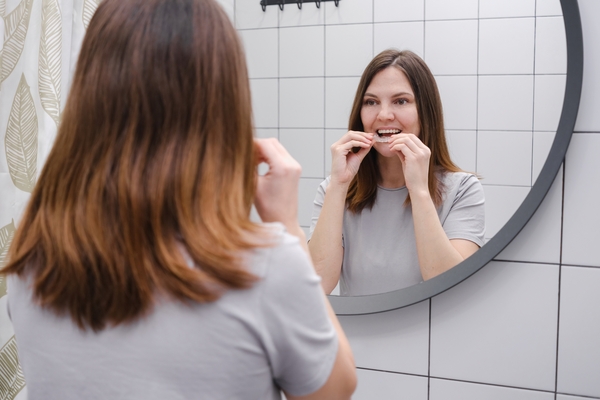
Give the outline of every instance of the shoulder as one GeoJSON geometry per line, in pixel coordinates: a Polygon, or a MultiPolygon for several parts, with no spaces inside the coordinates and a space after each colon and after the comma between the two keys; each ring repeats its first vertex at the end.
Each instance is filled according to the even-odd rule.
{"type": "Polygon", "coordinates": [[[475,174],[468,172],[463,171],[453,172],[449,171],[439,172],[440,179],[446,186],[451,187],[455,187],[474,184],[479,182],[479,180],[475,174]]]}
{"type": "Polygon", "coordinates": [[[268,243],[264,246],[255,249],[251,258],[250,267],[253,273],[273,284],[281,284],[285,281],[293,282],[295,279],[304,278],[312,279],[318,277],[314,271],[311,260],[302,246],[298,237],[288,233],[283,224],[278,223],[263,224],[268,228],[270,235],[268,243]]]}
{"type": "Polygon", "coordinates": [[[483,187],[479,179],[475,174],[462,171],[457,172],[446,172],[440,173],[440,180],[442,183],[446,200],[452,199],[456,200],[461,198],[466,199],[470,199],[479,203],[484,201],[484,194],[483,187]]]}

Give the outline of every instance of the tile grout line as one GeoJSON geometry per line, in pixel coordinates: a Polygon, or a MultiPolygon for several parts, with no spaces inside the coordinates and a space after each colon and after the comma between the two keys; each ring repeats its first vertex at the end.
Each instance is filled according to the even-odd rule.
{"type": "Polygon", "coordinates": [[[559,250],[558,280],[557,307],[556,349],[555,366],[555,400],[557,399],[558,389],[558,379],[559,359],[560,337],[560,316],[561,294],[561,289],[563,254],[564,221],[565,197],[566,163],[566,157],[563,161],[561,201],[560,241],[559,250]]]}

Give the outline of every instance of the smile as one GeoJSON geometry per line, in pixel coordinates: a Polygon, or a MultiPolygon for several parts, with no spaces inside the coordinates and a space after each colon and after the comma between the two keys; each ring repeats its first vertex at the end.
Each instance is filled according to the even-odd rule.
{"type": "Polygon", "coordinates": [[[386,143],[390,141],[391,139],[391,135],[400,133],[403,131],[399,129],[381,129],[376,131],[377,135],[378,136],[374,136],[375,142],[386,143]]]}

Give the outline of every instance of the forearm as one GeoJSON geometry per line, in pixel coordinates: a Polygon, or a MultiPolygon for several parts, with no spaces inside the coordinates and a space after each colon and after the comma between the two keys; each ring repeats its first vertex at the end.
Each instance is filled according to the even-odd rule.
{"type": "Polygon", "coordinates": [[[434,204],[428,192],[422,193],[411,193],[411,204],[413,216],[417,251],[421,272],[424,280],[430,279],[450,269],[465,259],[451,243],[442,227],[441,223],[434,204]]]}
{"type": "Polygon", "coordinates": [[[326,191],[321,212],[310,241],[308,244],[311,256],[317,272],[321,277],[323,287],[326,293],[330,293],[335,287],[339,280],[343,259],[342,234],[343,218],[347,189],[347,185],[336,185],[330,183],[326,191]]]}

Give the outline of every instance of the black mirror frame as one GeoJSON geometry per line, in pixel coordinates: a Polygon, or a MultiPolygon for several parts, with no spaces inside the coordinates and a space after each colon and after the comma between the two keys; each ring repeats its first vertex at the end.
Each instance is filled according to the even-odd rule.
{"type": "Polygon", "coordinates": [[[577,0],[561,0],[561,4],[566,33],[567,51],[567,71],[565,93],[561,116],[555,138],[543,168],[526,198],[511,218],[492,239],[473,255],[450,270],[434,278],[410,287],[386,293],[362,296],[328,296],[336,315],[352,315],[378,313],[408,306],[426,300],[451,288],[469,277],[494,259],[521,231],[539,207],[552,185],[565,157],[573,132],[579,107],[583,76],[583,36],[579,9],[577,0]]]}

